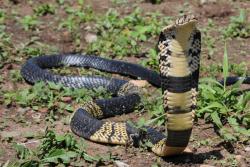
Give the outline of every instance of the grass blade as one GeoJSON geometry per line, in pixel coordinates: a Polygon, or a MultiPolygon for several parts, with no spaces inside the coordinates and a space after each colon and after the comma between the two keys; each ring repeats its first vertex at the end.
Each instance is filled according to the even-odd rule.
{"type": "Polygon", "coordinates": [[[223,65],[223,70],[224,84],[224,91],[226,88],[226,82],[228,75],[229,69],[228,60],[228,56],[226,42],[225,45],[224,50],[223,65]]]}

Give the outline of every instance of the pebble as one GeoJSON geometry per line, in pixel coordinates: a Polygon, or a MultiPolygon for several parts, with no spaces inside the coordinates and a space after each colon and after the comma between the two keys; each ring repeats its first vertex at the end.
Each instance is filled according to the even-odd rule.
{"type": "Polygon", "coordinates": [[[121,161],[114,161],[115,165],[118,167],[131,167],[129,165],[121,161]]]}
{"type": "Polygon", "coordinates": [[[202,165],[199,166],[201,167],[215,167],[215,166],[204,164],[202,165]]]}
{"type": "Polygon", "coordinates": [[[93,28],[90,26],[86,26],[84,29],[84,30],[89,31],[93,28]]]}
{"type": "Polygon", "coordinates": [[[200,0],[200,4],[202,5],[210,3],[216,3],[218,1],[216,0],[200,0]]]}
{"type": "Polygon", "coordinates": [[[33,116],[31,117],[35,120],[33,121],[40,122],[41,114],[42,113],[35,113],[31,115],[33,116]]]}
{"type": "Polygon", "coordinates": [[[243,157],[240,155],[236,155],[235,158],[238,162],[241,162],[243,157]]]}
{"type": "Polygon", "coordinates": [[[187,147],[184,151],[186,153],[193,153],[193,151],[191,149],[187,147]]]}
{"type": "Polygon", "coordinates": [[[130,80],[129,82],[139,87],[144,87],[149,83],[145,80],[130,80]]]}
{"type": "Polygon", "coordinates": [[[247,167],[247,165],[245,161],[244,162],[244,157],[241,155],[235,155],[235,158],[238,163],[239,166],[242,167],[247,167]]]}
{"type": "Polygon", "coordinates": [[[247,146],[245,149],[246,152],[250,152],[250,146],[247,146]]]}
{"type": "Polygon", "coordinates": [[[86,33],[85,40],[87,43],[92,43],[96,41],[97,40],[97,36],[95,34],[89,33],[87,35],[86,33]]]}

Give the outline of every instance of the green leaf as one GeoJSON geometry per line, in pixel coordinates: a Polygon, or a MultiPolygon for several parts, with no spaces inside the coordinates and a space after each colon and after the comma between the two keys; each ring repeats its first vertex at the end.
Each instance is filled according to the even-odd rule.
{"type": "Polygon", "coordinates": [[[220,128],[224,127],[223,126],[221,122],[220,118],[218,114],[218,112],[212,112],[211,115],[211,117],[214,123],[220,128]]]}
{"type": "Polygon", "coordinates": [[[146,140],[145,144],[147,147],[152,148],[154,145],[151,143],[153,142],[147,141],[146,140]]]}
{"type": "Polygon", "coordinates": [[[237,121],[236,118],[230,117],[226,119],[228,120],[228,122],[232,127],[236,126],[240,126],[239,125],[237,121]]]}
{"type": "Polygon", "coordinates": [[[83,5],[84,4],[84,0],[78,0],[79,5],[83,5]]]}
{"type": "Polygon", "coordinates": [[[96,158],[84,153],[83,157],[86,161],[91,162],[96,161],[94,160],[99,160],[97,159],[96,158]]]}
{"type": "Polygon", "coordinates": [[[138,128],[139,127],[143,127],[145,124],[146,123],[145,118],[142,117],[142,119],[141,117],[137,123],[138,128]]]}
{"type": "Polygon", "coordinates": [[[49,87],[52,89],[56,90],[60,90],[62,87],[62,85],[61,84],[57,84],[52,82],[48,82],[49,87]]]}
{"type": "Polygon", "coordinates": [[[228,76],[229,69],[228,65],[229,67],[228,62],[228,56],[226,43],[225,42],[224,50],[223,65],[223,70],[224,84],[224,91],[226,88],[226,79],[228,76]]]}
{"type": "Polygon", "coordinates": [[[63,135],[56,135],[55,140],[56,138],[56,141],[60,142],[65,140],[66,137],[63,135]]]}
{"type": "Polygon", "coordinates": [[[214,108],[218,108],[221,109],[226,107],[224,106],[218,102],[213,102],[208,105],[208,106],[198,110],[198,113],[202,113],[208,111],[212,111],[210,109],[214,108]]]}
{"type": "Polygon", "coordinates": [[[58,160],[60,159],[61,160],[65,163],[69,163],[71,158],[77,157],[77,153],[72,151],[67,151],[63,149],[54,149],[56,150],[52,150],[43,160],[42,158],[42,162],[48,163],[49,162],[56,163],[60,162],[58,160]]]}
{"type": "Polygon", "coordinates": [[[226,141],[235,141],[238,139],[231,133],[233,132],[227,131],[229,130],[225,128],[221,128],[219,132],[223,137],[226,141]]]}
{"type": "Polygon", "coordinates": [[[199,81],[200,84],[205,84],[210,83],[218,85],[216,86],[221,86],[221,85],[216,79],[212,78],[203,78],[199,79],[199,81]]]}
{"type": "MultiPolygon", "coordinates": [[[[246,20],[246,11],[244,9],[240,9],[239,21],[242,23],[244,23],[246,20]]],[[[244,30],[244,29],[243,28],[243,30],[244,30]]]]}

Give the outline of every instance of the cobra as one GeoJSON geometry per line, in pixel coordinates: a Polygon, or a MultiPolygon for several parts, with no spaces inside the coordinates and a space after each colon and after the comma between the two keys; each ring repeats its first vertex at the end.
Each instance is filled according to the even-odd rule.
{"type": "MultiPolygon", "coordinates": [[[[104,87],[116,97],[109,99],[101,99],[87,102],[80,108],[73,113],[70,123],[70,126],[73,133],[84,138],[95,142],[126,145],[129,143],[137,146],[140,142],[145,140],[149,141],[153,144],[152,151],[159,156],[168,156],[182,153],[188,144],[193,125],[194,111],[195,113],[198,86],[201,46],[201,32],[196,28],[197,20],[193,15],[180,17],[172,24],[166,27],[161,31],[158,44],[159,52],[159,65],[160,75],[156,72],[135,64],[114,60],[110,60],[95,56],[74,54],[60,55],[45,55],[29,59],[22,67],[21,74],[29,83],[34,83],[40,81],[59,83],[67,87],[92,89],[100,87],[104,87]],[[144,127],[143,131],[127,123],[104,121],[101,119],[132,112],[138,103],[140,103],[140,89],[130,81],[112,78],[97,76],[63,76],[54,74],[46,69],[63,66],[89,67],[112,73],[116,73],[146,80],[153,85],[162,88],[163,96],[163,104],[167,119],[166,129],[167,136],[151,127],[144,127]]],[[[238,81],[241,77],[229,77],[226,84],[232,84],[238,81]]],[[[250,77],[245,77],[243,83],[250,83],[250,77]]]]}

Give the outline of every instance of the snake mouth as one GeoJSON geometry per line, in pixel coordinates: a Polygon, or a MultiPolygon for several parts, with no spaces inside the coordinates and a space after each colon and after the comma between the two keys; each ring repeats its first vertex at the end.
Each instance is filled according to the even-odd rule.
{"type": "Polygon", "coordinates": [[[197,17],[196,17],[193,15],[185,15],[181,17],[176,20],[175,25],[178,26],[183,26],[187,24],[193,23],[197,23],[198,20],[197,17]]]}

